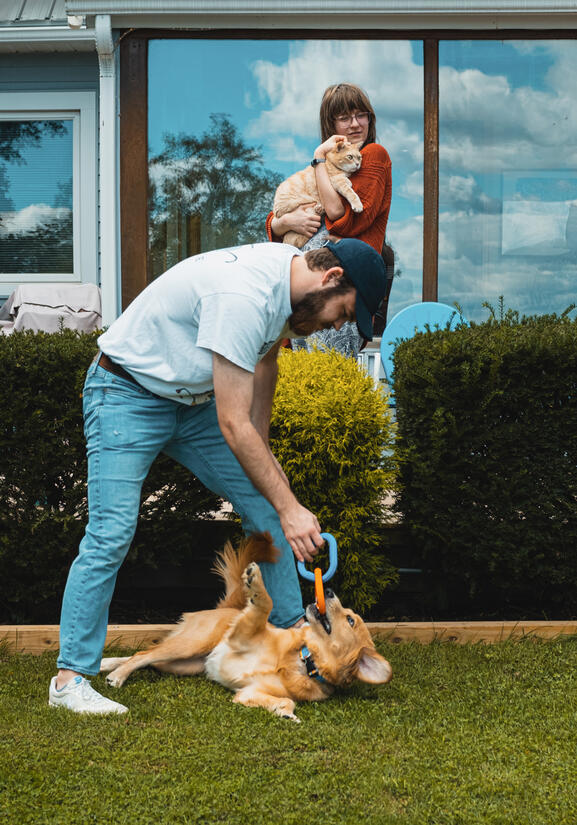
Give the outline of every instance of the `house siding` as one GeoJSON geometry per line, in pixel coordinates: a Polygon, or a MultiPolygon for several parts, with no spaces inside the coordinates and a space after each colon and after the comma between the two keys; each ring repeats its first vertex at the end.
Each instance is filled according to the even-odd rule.
{"type": "Polygon", "coordinates": [[[83,91],[98,91],[99,83],[99,74],[98,59],[96,53],[55,52],[34,54],[24,53],[0,53],[0,91],[62,91],[66,90],[83,91]]]}

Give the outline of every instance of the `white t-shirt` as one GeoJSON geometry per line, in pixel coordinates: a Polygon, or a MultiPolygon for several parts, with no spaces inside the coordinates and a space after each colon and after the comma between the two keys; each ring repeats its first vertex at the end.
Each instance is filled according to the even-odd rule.
{"type": "Polygon", "coordinates": [[[243,369],[253,373],[258,362],[282,336],[286,336],[286,322],[292,311],[290,299],[290,267],[293,256],[303,254],[293,246],[277,243],[262,243],[208,252],[183,260],[148,285],[98,340],[101,350],[130,373],[143,387],[160,396],[190,404],[191,396],[213,390],[212,354],[216,352],[243,369]]]}

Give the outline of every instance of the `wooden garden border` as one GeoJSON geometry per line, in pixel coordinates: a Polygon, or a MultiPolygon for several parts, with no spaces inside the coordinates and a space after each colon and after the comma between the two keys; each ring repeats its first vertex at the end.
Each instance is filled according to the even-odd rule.
{"type": "MultiPolygon", "coordinates": [[[[436,640],[453,642],[461,644],[482,642],[490,644],[511,639],[530,637],[550,640],[562,636],[577,636],[577,621],[492,621],[440,622],[379,622],[367,623],[373,638],[394,643],[409,642],[429,643],[436,640]]],[[[0,625],[0,642],[5,641],[13,652],[38,655],[46,651],[56,651],[59,646],[59,625],[0,625]]],[[[167,624],[131,624],[127,625],[109,625],[106,641],[107,645],[129,649],[136,649],[159,641],[175,625],[167,624]]]]}

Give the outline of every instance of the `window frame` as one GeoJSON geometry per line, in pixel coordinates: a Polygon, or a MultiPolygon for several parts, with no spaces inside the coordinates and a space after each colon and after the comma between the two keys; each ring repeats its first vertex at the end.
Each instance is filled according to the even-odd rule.
{"type": "Polygon", "coordinates": [[[311,28],[305,30],[249,29],[222,29],[210,30],[186,29],[140,29],[123,31],[120,44],[120,198],[122,250],[122,309],[149,283],[148,252],[148,42],[152,39],[313,39],[420,40],[423,44],[424,116],[423,217],[423,264],[422,301],[436,301],[438,297],[439,165],[439,42],[447,40],[577,40],[577,29],[425,29],[371,29],[323,30],[311,28]]]}
{"type": "Polygon", "coordinates": [[[4,294],[9,294],[21,283],[98,283],[97,208],[97,173],[96,94],[92,92],[63,91],[59,92],[0,92],[0,120],[71,120],[73,125],[72,155],[73,206],[73,268],[71,273],[0,273],[0,291],[4,294]]]}

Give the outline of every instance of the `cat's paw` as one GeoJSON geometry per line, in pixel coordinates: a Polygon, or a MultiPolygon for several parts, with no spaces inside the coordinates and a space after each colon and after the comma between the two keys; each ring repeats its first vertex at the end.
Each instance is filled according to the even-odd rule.
{"type": "Polygon", "coordinates": [[[357,203],[352,204],[352,208],[353,212],[357,213],[361,213],[363,210],[363,204],[359,201],[358,205],[357,203]]]}

